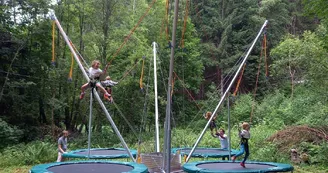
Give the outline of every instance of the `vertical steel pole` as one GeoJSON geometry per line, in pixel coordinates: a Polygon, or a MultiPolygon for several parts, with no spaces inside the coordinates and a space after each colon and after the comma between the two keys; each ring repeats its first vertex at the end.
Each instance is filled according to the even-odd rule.
{"type": "Polygon", "coordinates": [[[174,15],[173,26],[172,33],[171,54],[170,61],[169,76],[168,83],[167,98],[166,117],[166,122],[165,127],[166,125],[165,136],[165,142],[164,153],[165,151],[164,158],[164,164],[165,172],[168,173],[170,172],[171,149],[171,107],[172,101],[171,97],[172,85],[172,80],[174,64],[174,54],[176,42],[176,32],[178,15],[179,5],[179,0],[175,0],[174,15]]]}
{"type": "Polygon", "coordinates": [[[90,153],[91,143],[91,139],[92,123],[92,112],[93,96],[94,88],[91,88],[90,96],[90,100],[89,113],[89,124],[88,129],[89,127],[88,132],[88,159],[90,159],[90,153]]]}
{"type": "Polygon", "coordinates": [[[155,101],[155,130],[156,132],[155,137],[156,135],[155,146],[156,152],[160,152],[159,137],[159,130],[158,107],[158,101],[157,84],[157,61],[156,57],[157,53],[156,48],[156,44],[157,43],[153,42],[153,53],[154,59],[153,57],[154,65],[154,85],[155,101]]]}

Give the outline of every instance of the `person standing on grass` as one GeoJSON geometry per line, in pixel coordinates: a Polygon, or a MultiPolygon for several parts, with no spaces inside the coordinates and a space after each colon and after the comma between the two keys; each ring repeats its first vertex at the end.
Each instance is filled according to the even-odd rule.
{"type": "MultiPolygon", "coordinates": [[[[219,128],[221,129],[214,134],[212,134],[212,136],[219,139],[220,141],[221,149],[227,150],[229,146],[228,145],[228,136],[225,134],[225,130],[221,128],[219,128]]],[[[223,157],[222,160],[225,160],[225,157],[223,157]]]]}
{"type": "Polygon", "coordinates": [[[65,152],[66,154],[67,149],[67,145],[68,131],[64,130],[62,133],[61,137],[59,137],[58,142],[58,153],[57,162],[61,162],[65,160],[64,159],[62,156],[65,152]]]}

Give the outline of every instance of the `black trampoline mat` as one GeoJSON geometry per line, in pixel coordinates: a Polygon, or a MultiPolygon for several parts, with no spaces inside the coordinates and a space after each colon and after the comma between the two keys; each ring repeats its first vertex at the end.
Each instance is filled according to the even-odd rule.
{"type": "MultiPolygon", "coordinates": [[[[213,154],[217,153],[222,154],[227,154],[227,155],[229,154],[229,150],[214,149],[208,148],[209,149],[203,148],[198,148],[198,149],[196,148],[193,153],[208,153],[213,154]]],[[[181,152],[186,153],[190,153],[191,151],[191,149],[180,149],[181,152]]]]}
{"type": "MultiPolygon", "coordinates": [[[[127,151],[125,150],[115,150],[105,149],[103,150],[90,150],[90,154],[93,155],[114,155],[127,154],[127,151]]],[[[83,155],[88,155],[88,150],[83,151],[75,152],[74,153],[74,154],[83,155]]]]}
{"type": "Polygon", "coordinates": [[[271,168],[273,168],[277,166],[267,164],[263,164],[249,163],[248,165],[247,161],[245,164],[246,168],[241,167],[239,162],[230,163],[228,162],[224,162],[222,163],[206,163],[198,164],[197,167],[199,168],[211,170],[242,170],[246,171],[253,170],[261,170],[271,168]]]}
{"type": "Polygon", "coordinates": [[[54,173],[118,173],[130,171],[134,169],[134,167],[127,165],[118,164],[108,163],[77,163],[75,164],[64,164],[50,167],[46,170],[53,172],[54,173]]]}

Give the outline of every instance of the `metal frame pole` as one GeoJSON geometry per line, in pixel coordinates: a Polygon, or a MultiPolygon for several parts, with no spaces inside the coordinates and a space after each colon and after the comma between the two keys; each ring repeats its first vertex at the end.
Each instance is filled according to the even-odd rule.
{"type": "Polygon", "coordinates": [[[153,57],[154,65],[154,85],[155,101],[155,130],[156,132],[155,137],[156,135],[155,146],[156,152],[160,152],[159,137],[159,128],[158,107],[158,101],[157,84],[157,65],[156,60],[157,62],[156,55],[157,53],[156,48],[156,44],[157,43],[153,42],[153,53],[154,59],[153,57]]]}
{"type": "Polygon", "coordinates": [[[188,155],[187,160],[186,158],[186,163],[188,162],[191,156],[195,149],[198,145],[200,141],[205,133],[205,132],[213,118],[216,114],[219,108],[226,97],[228,92],[230,91],[230,89],[232,86],[237,77],[246,61],[254,46],[261,34],[266,25],[267,25],[268,21],[266,20],[262,26],[256,37],[253,42],[246,55],[239,67],[237,71],[229,85],[224,93],[221,98],[217,106],[212,114],[211,118],[209,119],[206,125],[201,134],[197,140],[191,151],[188,155]]]}
{"type": "Polygon", "coordinates": [[[91,136],[92,126],[91,128],[92,124],[92,111],[93,105],[92,107],[93,101],[93,96],[94,88],[91,88],[90,97],[89,116],[89,122],[88,137],[88,159],[90,158],[90,154],[91,142],[91,136]]]}
{"type": "Polygon", "coordinates": [[[229,149],[228,147],[229,151],[229,160],[231,160],[231,133],[230,118],[230,94],[228,94],[227,99],[228,116],[228,145],[229,149]]]}
{"type": "Polygon", "coordinates": [[[164,164],[165,172],[168,173],[170,172],[171,150],[171,107],[172,101],[171,97],[172,85],[172,81],[174,62],[174,54],[176,42],[176,32],[178,15],[179,5],[179,0],[175,0],[174,12],[174,16],[172,34],[171,54],[170,61],[169,76],[168,83],[167,98],[166,117],[166,122],[165,126],[166,126],[165,134],[164,157],[164,164]]]}
{"type": "MultiPolygon", "coordinates": [[[[119,138],[121,142],[121,143],[134,163],[137,160],[134,158],[127,145],[117,128],[117,127],[112,119],[110,115],[97,92],[95,92],[94,95],[96,98],[101,107],[110,123],[116,134],[119,138]]],[[[73,48],[70,43],[68,38],[66,34],[61,26],[54,13],[51,15],[51,19],[54,20],[56,24],[66,43],[70,49],[83,74],[83,75],[88,82],[90,81],[90,80],[85,70],[73,48]]]]}

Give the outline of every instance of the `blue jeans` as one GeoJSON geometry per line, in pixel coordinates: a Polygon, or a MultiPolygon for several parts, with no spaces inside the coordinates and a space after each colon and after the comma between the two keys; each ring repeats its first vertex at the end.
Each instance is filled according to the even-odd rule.
{"type": "Polygon", "coordinates": [[[245,152],[245,154],[244,158],[242,162],[245,163],[245,162],[250,154],[249,152],[249,148],[248,143],[241,143],[240,146],[240,151],[234,156],[237,157],[243,155],[245,152]]]}

